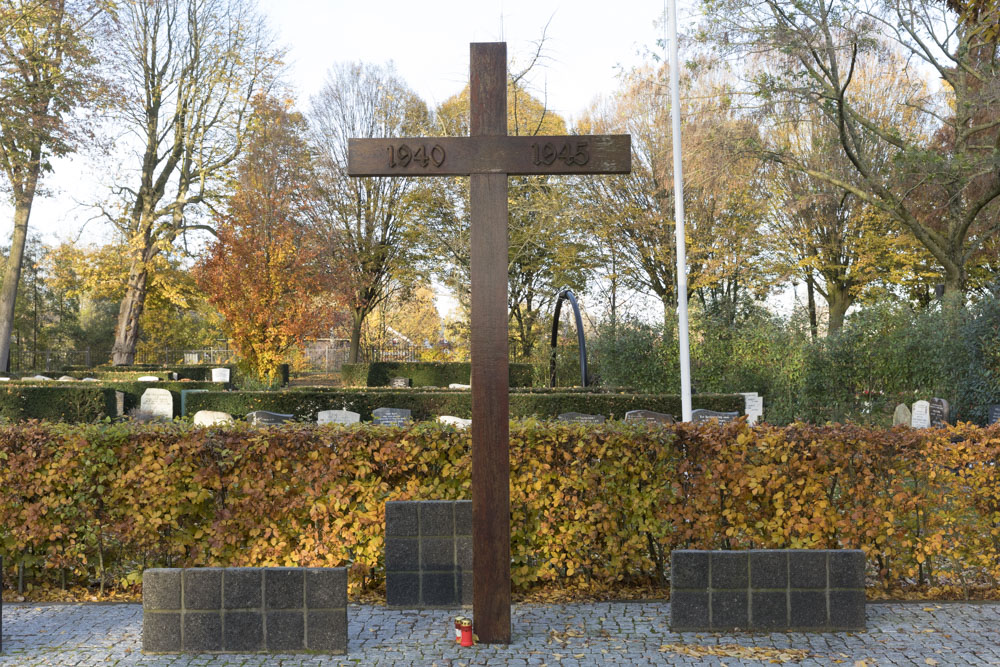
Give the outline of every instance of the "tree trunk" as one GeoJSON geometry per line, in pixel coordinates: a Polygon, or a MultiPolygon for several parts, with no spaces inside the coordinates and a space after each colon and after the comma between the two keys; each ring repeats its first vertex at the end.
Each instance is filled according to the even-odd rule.
{"type": "Polygon", "coordinates": [[[26,189],[27,193],[16,199],[14,217],[14,228],[11,243],[11,248],[0,292],[0,368],[9,368],[10,347],[17,290],[20,278],[29,219],[37,177],[37,172],[26,189]]]}
{"type": "Polygon", "coordinates": [[[811,340],[816,341],[818,334],[818,325],[815,295],[815,288],[812,275],[811,274],[806,277],[807,299],[808,311],[810,326],[811,340]]]}
{"type": "Polygon", "coordinates": [[[827,287],[827,298],[829,314],[828,319],[828,336],[837,334],[842,330],[844,323],[847,311],[853,303],[854,299],[847,289],[843,288],[832,282],[828,282],[827,287]]]}
{"type": "Polygon", "coordinates": [[[350,341],[349,356],[350,363],[360,363],[360,344],[361,332],[366,313],[359,309],[351,309],[352,321],[351,337],[350,341]]]}
{"type": "Polygon", "coordinates": [[[140,333],[139,323],[144,307],[147,289],[148,273],[145,261],[141,258],[133,261],[129,274],[127,289],[120,306],[112,353],[112,362],[114,366],[132,365],[135,359],[136,349],[140,333]]]}

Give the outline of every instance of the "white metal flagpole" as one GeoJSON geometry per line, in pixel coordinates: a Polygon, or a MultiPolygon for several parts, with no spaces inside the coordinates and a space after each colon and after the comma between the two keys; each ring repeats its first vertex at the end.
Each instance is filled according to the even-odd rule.
{"type": "Polygon", "coordinates": [[[692,417],[688,314],[685,227],[684,214],[679,83],[680,71],[678,53],[676,0],[668,0],[669,10],[669,52],[673,158],[677,276],[677,294],[679,329],[679,354],[681,381],[682,420],[688,422],[692,417]]]}

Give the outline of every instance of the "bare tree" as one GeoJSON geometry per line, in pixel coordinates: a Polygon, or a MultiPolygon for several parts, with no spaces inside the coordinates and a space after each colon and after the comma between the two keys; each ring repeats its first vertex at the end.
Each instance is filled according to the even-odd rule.
{"type": "Polygon", "coordinates": [[[242,147],[252,99],[272,84],[280,62],[263,22],[252,3],[236,0],[125,0],[119,8],[120,33],[110,57],[127,83],[119,118],[138,147],[133,185],[115,187],[125,211],[105,213],[128,240],[129,259],[126,292],[120,306],[112,355],[115,365],[132,364],[140,333],[140,319],[146,299],[150,262],[189,230],[211,228],[193,215],[221,199],[220,189],[242,147]]]}
{"type": "Polygon", "coordinates": [[[361,332],[366,317],[389,295],[391,286],[412,268],[410,243],[404,242],[416,221],[416,211],[412,203],[416,189],[414,179],[392,178],[349,178],[346,173],[348,138],[418,136],[427,130],[429,122],[427,106],[396,74],[393,67],[368,64],[342,64],[332,69],[322,90],[312,101],[311,121],[318,162],[318,187],[321,203],[317,224],[328,240],[330,261],[341,265],[342,285],[352,319],[350,354],[351,362],[359,361],[361,332]]]}
{"type": "Polygon", "coordinates": [[[43,174],[51,170],[50,158],[72,152],[78,127],[71,113],[80,106],[94,101],[99,85],[92,68],[94,61],[91,51],[93,32],[103,7],[88,0],[6,0],[0,7],[0,171],[6,180],[15,214],[10,252],[0,291],[0,369],[7,368],[15,304],[31,210],[43,174]]]}

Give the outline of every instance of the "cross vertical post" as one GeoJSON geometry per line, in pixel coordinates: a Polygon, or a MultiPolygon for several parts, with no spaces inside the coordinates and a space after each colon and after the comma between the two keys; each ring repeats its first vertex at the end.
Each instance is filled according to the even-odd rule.
{"type": "MultiPolygon", "coordinates": [[[[476,634],[484,643],[509,643],[511,638],[510,615],[511,588],[510,563],[509,434],[509,385],[507,305],[508,263],[508,177],[506,173],[472,173],[470,177],[471,364],[472,420],[473,582],[473,604],[476,634]]],[[[470,109],[470,136],[507,136],[507,106],[506,43],[472,43],[471,48],[470,109]]]]}

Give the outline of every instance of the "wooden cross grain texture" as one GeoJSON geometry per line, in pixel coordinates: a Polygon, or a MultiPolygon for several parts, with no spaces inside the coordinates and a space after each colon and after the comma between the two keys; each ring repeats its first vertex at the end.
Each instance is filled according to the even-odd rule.
{"type": "Polygon", "coordinates": [[[629,173],[631,161],[630,135],[577,136],[507,136],[507,76],[505,43],[473,43],[470,52],[470,137],[372,138],[349,140],[348,172],[349,176],[470,176],[472,455],[473,545],[473,611],[476,634],[483,643],[510,643],[510,563],[508,315],[508,219],[507,176],[512,175],[629,173]]]}

